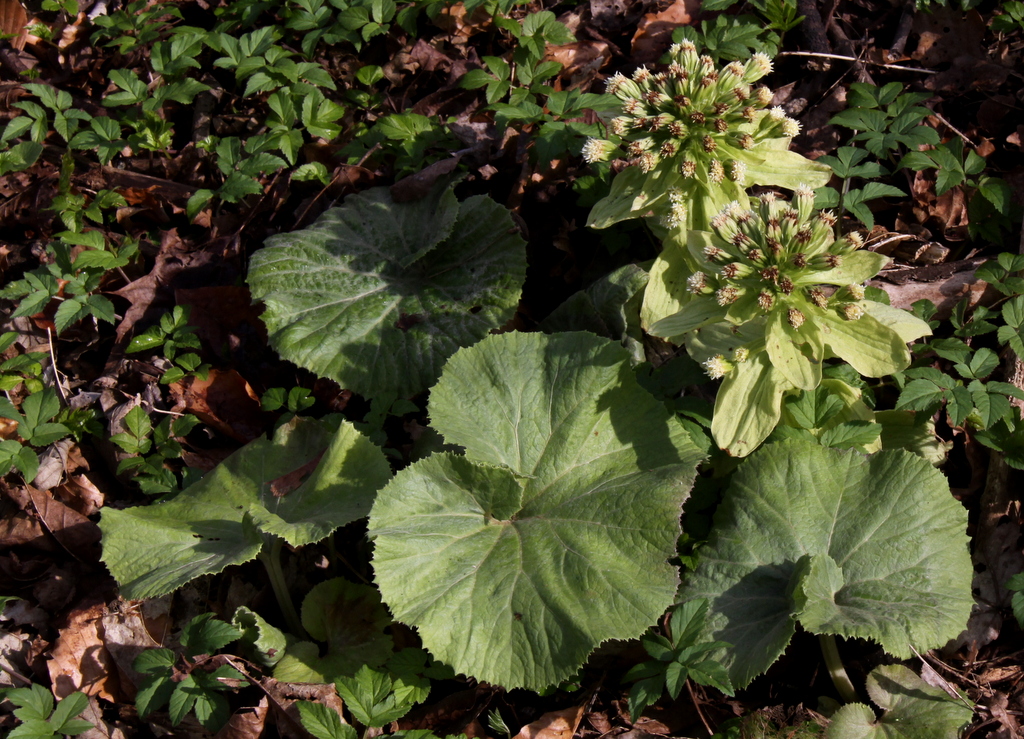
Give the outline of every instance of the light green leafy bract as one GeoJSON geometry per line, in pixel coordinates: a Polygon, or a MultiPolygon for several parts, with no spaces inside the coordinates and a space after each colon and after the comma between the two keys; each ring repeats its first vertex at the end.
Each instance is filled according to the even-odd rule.
{"type": "Polygon", "coordinates": [[[378,586],[396,619],[417,627],[425,647],[456,670],[507,687],[544,688],[573,673],[602,640],[637,637],[672,604],[679,575],[667,560],[674,555],[681,505],[688,495],[700,454],[678,422],[637,383],[629,367],[628,353],[616,344],[585,332],[550,335],[515,333],[493,336],[452,356],[431,394],[430,419],[448,442],[465,447],[466,455],[436,454],[406,467],[378,496],[370,515],[370,533],[375,539],[374,567],[378,586]]]}
{"type": "Polygon", "coordinates": [[[473,344],[513,316],[525,275],[525,245],[506,209],[483,195],[459,203],[442,183],[427,199],[405,203],[394,203],[387,188],[376,188],[349,196],[341,207],[329,209],[309,228],[272,237],[252,258],[248,279],[254,298],[263,302],[271,346],[286,359],[362,394],[410,396],[434,383],[445,360],[459,347],[473,344]]]}
{"type": "Polygon", "coordinates": [[[973,709],[963,701],[955,699],[944,691],[928,684],[909,669],[901,665],[879,666],[867,677],[867,690],[873,702],[885,711],[878,719],[868,705],[857,703],[844,706],[834,715],[826,739],[957,739],[961,728],[971,721],[973,709]]]}
{"type": "Polygon", "coordinates": [[[682,599],[707,598],[711,604],[705,637],[733,645],[718,655],[738,688],[746,685],[775,661],[789,643],[797,622],[813,633],[872,639],[898,658],[912,657],[912,646],[922,652],[940,646],[964,629],[973,601],[971,593],[972,569],[967,545],[965,509],[950,495],[946,479],[923,458],[901,450],[884,451],[871,456],[825,448],[802,440],[764,446],[739,468],[716,515],[711,541],[701,552],[700,564],[681,591],[682,599]]]}
{"type": "Polygon", "coordinates": [[[226,567],[253,559],[260,551],[268,534],[277,535],[295,547],[321,540],[337,528],[366,515],[377,490],[387,482],[391,472],[383,452],[346,421],[334,434],[324,423],[296,418],[279,428],[272,441],[261,437],[237,451],[196,483],[167,502],[122,510],[105,507],[100,524],[103,535],[103,560],[120,585],[120,593],[127,598],[138,599],[166,594],[202,575],[220,572],[226,567]]]}

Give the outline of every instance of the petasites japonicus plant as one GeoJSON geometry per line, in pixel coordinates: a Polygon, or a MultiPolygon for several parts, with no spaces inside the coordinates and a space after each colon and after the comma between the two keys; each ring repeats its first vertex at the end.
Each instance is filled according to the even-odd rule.
{"type": "Polygon", "coordinates": [[[799,624],[810,633],[875,640],[888,653],[902,660],[943,645],[964,629],[972,606],[972,567],[968,547],[966,510],[951,496],[945,477],[920,456],[897,449],[866,456],[853,450],[839,451],[803,441],[788,441],[764,446],[739,467],[715,515],[711,537],[680,593],[681,600],[706,598],[711,604],[702,639],[732,645],[710,656],[725,664],[734,687],[742,687],[766,670],[782,654],[799,624]]]}
{"type": "Polygon", "coordinates": [[[783,394],[790,389],[812,390],[821,382],[823,361],[831,356],[841,358],[864,376],[881,377],[905,369],[911,361],[907,343],[930,333],[929,325],[911,314],[867,298],[862,283],[876,274],[887,262],[889,257],[862,249],[863,242],[856,232],[836,240],[833,213],[813,210],[814,194],[809,187],[799,187],[791,204],[771,193],[761,195],[749,209],[732,202],[712,219],[710,231],[690,231],[687,240],[688,259],[694,268],[687,281],[680,311],[651,325],[649,333],[686,344],[689,354],[702,363],[711,378],[724,380],[717,396],[712,429],[716,442],[734,456],[745,456],[766,438],[779,421],[783,394]]]}
{"type": "Polygon", "coordinates": [[[471,345],[511,318],[518,303],[526,267],[525,245],[508,210],[484,195],[458,202],[449,184],[439,182],[424,199],[396,203],[387,187],[375,188],[347,197],[342,206],[328,210],[310,228],[271,237],[252,257],[248,280],[254,298],[267,306],[263,316],[271,345],[283,358],[339,383],[344,387],[372,397],[408,397],[432,385],[445,361],[458,347],[471,345]]]}
{"type": "Polygon", "coordinates": [[[589,139],[582,152],[590,163],[625,157],[629,166],[615,177],[611,193],[594,207],[587,224],[600,229],[623,219],[652,216],[666,229],[704,228],[708,218],[724,203],[743,198],[747,185],[767,185],[791,188],[802,181],[825,185],[832,171],[788,150],[789,140],[799,132],[799,124],[777,107],[766,109],[773,97],[769,88],[753,85],[772,70],[771,58],[759,52],[745,63],[733,62],[719,68],[709,56],[701,56],[693,43],[685,40],[669,49],[671,62],[665,70],[653,71],[641,66],[630,78],[618,73],[607,80],[607,92],[620,99],[623,112],[609,123],[610,139],[589,139]]]}
{"type": "Polygon", "coordinates": [[[583,331],[550,335],[513,333],[490,336],[473,347],[458,351],[447,363],[428,403],[432,423],[448,443],[463,446],[465,454],[438,453],[407,466],[379,494],[370,514],[376,583],[395,618],[417,628],[427,650],[457,671],[503,686],[542,689],[572,674],[602,640],[639,637],[674,602],[679,573],[669,560],[675,553],[682,504],[688,496],[701,454],[682,425],[636,382],[625,348],[583,331]]]}

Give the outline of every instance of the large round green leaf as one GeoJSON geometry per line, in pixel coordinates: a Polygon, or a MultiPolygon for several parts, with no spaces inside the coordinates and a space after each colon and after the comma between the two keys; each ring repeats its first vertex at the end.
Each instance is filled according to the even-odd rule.
{"type": "Polygon", "coordinates": [[[607,639],[638,637],[673,601],[679,575],[667,560],[674,555],[681,507],[689,492],[700,454],[681,425],[637,383],[629,367],[628,353],[616,344],[587,333],[511,334],[493,336],[452,356],[432,393],[429,409],[432,421],[448,442],[465,447],[466,455],[436,454],[406,468],[380,492],[370,514],[370,533],[375,539],[374,565],[378,587],[396,618],[418,628],[425,646],[439,659],[461,672],[508,687],[542,688],[570,675],[599,643],[607,639]]]}
{"type": "Polygon", "coordinates": [[[950,494],[945,477],[921,457],[898,449],[865,456],[855,451],[838,451],[799,440],[765,446],[740,466],[716,515],[711,541],[701,552],[699,566],[682,589],[682,599],[707,598],[711,604],[705,637],[733,645],[718,655],[736,686],[743,687],[772,664],[788,645],[797,621],[814,633],[873,639],[898,658],[912,657],[911,647],[923,651],[940,646],[964,629],[973,601],[966,511],[950,494]]]}
{"type": "Polygon", "coordinates": [[[436,191],[422,201],[394,203],[387,188],[376,188],[348,197],[342,206],[327,211],[308,229],[272,237],[252,258],[248,279],[254,297],[266,304],[265,319],[271,345],[282,357],[361,394],[411,396],[435,381],[443,363],[458,347],[471,345],[513,316],[525,275],[525,247],[507,210],[483,195],[458,203],[448,190],[436,191]]]}

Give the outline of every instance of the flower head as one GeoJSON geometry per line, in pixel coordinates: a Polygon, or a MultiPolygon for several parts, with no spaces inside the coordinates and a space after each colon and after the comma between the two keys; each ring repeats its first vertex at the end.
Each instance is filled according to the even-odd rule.
{"type": "MultiPolygon", "coordinates": [[[[641,67],[628,76],[618,73],[607,79],[607,90],[621,101],[623,114],[611,120],[611,133],[624,139],[620,146],[628,153],[629,164],[648,172],[663,165],[682,175],[705,185],[722,185],[727,179],[740,185],[746,184],[748,166],[762,159],[745,155],[767,139],[785,137],[795,124],[780,108],[764,113],[772,98],[770,89],[752,84],[772,71],[772,60],[763,53],[754,54],[746,63],[732,61],[719,67],[708,55],[700,56],[695,43],[684,41],[671,46],[668,66],[663,72],[641,67]]],[[[587,143],[584,154],[588,161],[604,161],[614,155],[612,144],[587,143]]],[[[655,214],[673,221],[673,215],[661,212],[655,214]]]]}
{"type": "Polygon", "coordinates": [[[615,144],[609,141],[590,137],[584,145],[582,151],[583,159],[589,163],[608,161],[617,150],[615,144]]]}
{"type": "Polygon", "coordinates": [[[724,355],[718,354],[707,359],[702,364],[707,375],[713,380],[721,378],[730,372],[733,368],[732,363],[726,360],[724,355]]]}

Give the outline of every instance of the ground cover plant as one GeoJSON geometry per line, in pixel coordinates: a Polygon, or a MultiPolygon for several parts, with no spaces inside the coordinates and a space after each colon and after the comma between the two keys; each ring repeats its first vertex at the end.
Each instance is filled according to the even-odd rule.
{"type": "Polygon", "coordinates": [[[4,6],[0,122],[0,735],[34,736],[518,737],[1010,737],[1020,732],[1023,568],[1018,491],[1024,464],[1024,259],[1021,240],[1020,3],[892,4],[844,0],[827,9],[798,1],[516,2],[509,0],[238,0],[107,3],[48,1],[4,6]]]}

